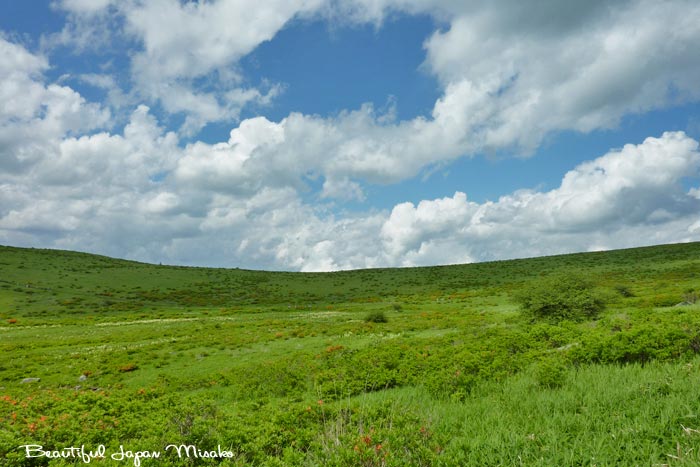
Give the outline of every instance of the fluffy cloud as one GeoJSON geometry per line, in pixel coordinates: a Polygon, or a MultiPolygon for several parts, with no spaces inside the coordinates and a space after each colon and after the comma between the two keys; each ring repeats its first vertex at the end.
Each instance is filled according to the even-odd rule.
{"type": "MultiPolygon", "coordinates": [[[[580,15],[563,15],[561,9],[569,6],[552,3],[540,4],[531,11],[522,11],[524,4],[505,6],[500,2],[455,18],[448,31],[435,33],[426,44],[428,65],[447,86],[467,82],[487,95],[483,130],[477,131],[486,147],[500,148],[514,145],[527,151],[534,149],[548,132],[569,129],[585,132],[615,126],[622,116],[700,97],[700,92],[695,84],[700,80],[700,63],[694,59],[692,44],[700,40],[700,5],[684,1],[667,3],[636,1],[638,2],[596,3],[580,7],[580,15]],[[670,33],[665,24],[675,24],[670,33]]],[[[472,106],[463,106],[460,112],[471,113],[472,106]]]]}
{"type": "Polygon", "coordinates": [[[0,214],[0,243],[36,244],[93,251],[151,261],[279,269],[320,270],[455,263],[700,239],[698,188],[684,190],[682,181],[700,179],[699,143],[682,133],[666,133],[637,145],[630,144],[576,167],[564,176],[559,187],[547,192],[521,190],[487,203],[470,202],[463,192],[447,198],[398,204],[389,212],[338,215],[304,202],[290,177],[286,186],[281,178],[264,183],[254,161],[258,157],[272,157],[268,147],[277,147],[288,139],[286,128],[264,119],[255,120],[232,132],[229,142],[216,145],[197,143],[179,149],[176,136],[159,127],[145,106],[137,109],[122,134],[97,133],[91,136],[64,138],[54,156],[39,161],[25,183],[0,184],[5,207],[0,214]]]}
{"type": "Polygon", "coordinates": [[[243,239],[235,253],[273,267],[307,270],[325,270],[367,267],[442,264],[626,247],[649,244],[699,240],[698,215],[700,204],[695,190],[683,190],[683,180],[690,178],[697,181],[700,174],[700,155],[697,142],[684,134],[670,132],[635,145],[631,144],[580,165],[566,174],[558,188],[545,192],[520,190],[493,202],[477,203],[469,201],[464,193],[457,193],[452,197],[396,205],[392,211],[340,218],[323,213],[301,202],[292,189],[282,190],[263,189],[264,209],[256,212],[254,205],[261,203],[257,195],[247,202],[236,205],[232,195],[207,214],[210,221],[215,215],[218,222],[210,225],[221,234],[231,227],[243,239]]]}
{"type": "Polygon", "coordinates": [[[55,5],[68,13],[67,23],[61,32],[43,37],[44,47],[48,49],[64,46],[81,52],[88,50],[102,54],[116,52],[116,40],[138,43],[141,49],[128,54],[132,86],[127,94],[153,104],[159,104],[169,114],[182,114],[185,120],[179,132],[187,136],[195,136],[207,123],[225,120],[237,121],[242,109],[249,105],[266,106],[283,90],[279,84],[264,82],[251,86],[242,84],[243,78],[238,68],[238,61],[262,43],[271,39],[291,20],[312,14],[325,4],[325,0],[277,0],[264,2],[227,0],[184,2],[177,0],[155,0],[151,1],[129,0],[118,2],[111,0],[88,1],[82,0],[62,0],[55,5]]]}
{"type": "Polygon", "coordinates": [[[87,46],[105,42],[97,25],[107,25],[106,34],[126,34],[139,46],[128,62],[134,89],[120,91],[118,79],[106,73],[84,75],[78,79],[111,93],[113,107],[128,107],[128,122],[122,130],[110,121],[110,113],[67,86],[45,82],[48,59],[0,37],[0,243],[71,248],[151,261],[279,269],[321,270],[462,262],[700,239],[700,187],[683,188],[688,180],[698,181],[698,143],[682,133],[671,133],[614,151],[572,169],[552,191],[520,190],[484,204],[470,201],[466,194],[397,205],[391,210],[349,214],[330,202],[366,199],[362,187],[410,179],[433,165],[489,151],[528,153],[549,134],[562,130],[588,131],[615,126],[624,116],[699,99],[700,65],[693,50],[700,41],[700,6],[690,1],[579,2],[575,6],[546,1],[524,7],[521,1],[469,2],[442,0],[271,1],[260,4],[222,0],[209,2],[64,0],[60,5],[71,14],[63,43],[75,40],[87,46]],[[259,116],[238,122],[227,141],[211,144],[196,140],[186,145],[159,122],[141,100],[165,110],[164,122],[182,113],[181,134],[194,135],[206,122],[236,118],[245,105],[270,103],[281,88],[244,88],[236,62],[295,18],[324,14],[339,21],[380,22],[394,11],[432,14],[446,25],[427,40],[425,69],[437,76],[443,91],[429,116],[397,122],[393,113],[378,113],[370,104],[329,117],[292,113],[278,122],[259,116]]]}
{"type": "Polygon", "coordinates": [[[271,39],[291,19],[313,12],[324,0],[278,0],[268,2],[220,0],[213,2],[183,3],[177,0],[157,0],[143,3],[137,2],[121,7],[126,21],[126,30],[143,43],[143,50],[132,57],[132,73],[144,98],[160,101],[169,113],[187,112],[187,120],[183,130],[189,134],[194,134],[208,122],[226,119],[237,120],[242,107],[251,103],[266,104],[280,91],[278,85],[268,89],[242,88],[236,67],[237,61],[263,42],[271,39]],[[195,91],[194,80],[206,76],[215,90],[195,91]]]}
{"type": "MultiPolygon", "coordinates": [[[[237,148],[234,158],[247,171],[258,171],[257,181],[266,177],[261,172],[272,170],[271,178],[295,178],[297,187],[308,173],[326,177],[322,196],[343,199],[362,199],[361,182],[387,184],[414,177],[429,166],[488,151],[530,153],[551,133],[566,130],[585,132],[614,127],[625,116],[700,98],[700,62],[696,61],[693,44],[700,42],[700,5],[680,1],[661,5],[653,2],[587,3],[571,11],[560,4],[539,4],[530,12],[516,2],[499,2],[462,5],[454,2],[384,2],[347,3],[365,20],[378,19],[389,9],[419,10],[436,8],[449,18],[450,28],[436,33],[426,42],[426,67],[440,79],[445,93],[436,101],[431,116],[396,122],[390,114],[378,114],[370,104],[327,118],[293,113],[279,122],[266,123],[271,139],[264,147],[237,148]],[[678,25],[669,33],[666,24],[678,25]],[[243,163],[241,154],[250,151],[243,163]]],[[[217,148],[207,163],[205,155],[198,163],[202,171],[225,173],[234,166],[217,148]]],[[[258,132],[260,117],[241,124],[234,133],[258,132]]],[[[197,178],[194,167],[188,167],[189,178],[197,178]]]]}
{"type": "MultiPolygon", "coordinates": [[[[330,17],[337,21],[373,22],[379,25],[391,12],[429,13],[449,27],[437,31],[425,42],[425,68],[439,78],[444,95],[436,102],[430,119],[419,118],[394,125],[368,120],[358,121],[373,138],[365,143],[352,132],[358,127],[344,119],[330,119],[322,124],[338,132],[348,132],[334,155],[339,167],[348,173],[333,175],[334,179],[363,176],[384,180],[411,177],[423,166],[486,150],[531,153],[549,133],[564,130],[589,131],[616,126],[624,116],[700,98],[696,84],[700,79],[700,63],[695,59],[694,44],[700,41],[700,7],[696,2],[677,0],[662,3],[646,0],[580,2],[573,6],[555,2],[524,3],[513,0],[482,2],[443,0],[307,0],[254,2],[244,1],[181,2],[173,0],[110,2],[105,0],[95,3],[67,0],[60,4],[84,24],[95,21],[95,31],[115,29],[113,24],[104,25],[104,12],[108,11],[124,20],[115,24],[143,46],[141,50],[131,56],[131,70],[137,93],[149,102],[160,103],[168,113],[185,115],[183,134],[194,136],[207,122],[238,119],[244,106],[269,103],[281,90],[275,86],[259,89],[243,86],[238,61],[264,42],[270,40],[293,19],[330,17]],[[409,136],[411,152],[404,158],[402,144],[409,136]],[[197,86],[205,76],[207,86],[197,86]],[[366,159],[379,160],[379,164],[368,163],[366,159]]],[[[94,38],[83,42],[102,43],[94,38]]],[[[318,123],[307,117],[309,126],[318,123]]]]}
{"type": "Polygon", "coordinates": [[[416,207],[410,203],[396,205],[381,230],[384,248],[394,262],[413,257],[416,264],[430,264],[435,259],[426,248],[437,243],[443,246],[442,250],[461,251],[481,260],[630,246],[641,243],[674,242],[698,239],[698,234],[693,227],[700,211],[700,203],[692,191],[684,192],[681,183],[684,177],[698,178],[700,171],[700,155],[697,142],[680,133],[666,133],[660,138],[648,138],[640,145],[630,145],[579,166],[566,174],[558,188],[548,192],[525,190],[501,197],[498,201],[479,204],[468,201],[465,194],[457,193],[451,198],[420,202],[416,207]]]}
{"type": "Polygon", "coordinates": [[[115,1],[112,0],[61,0],[59,4],[60,7],[68,11],[78,14],[94,14],[102,11],[115,1]]]}
{"type": "Polygon", "coordinates": [[[130,30],[143,41],[145,50],[135,58],[134,68],[148,79],[176,78],[201,76],[219,68],[226,67],[251,51],[261,43],[270,39],[294,16],[312,11],[321,4],[321,0],[277,0],[262,2],[247,0],[242,1],[220,0],[214,2],[182,3],[176,0],[154,0],[128,8],[125,12],[130,30]]]}
{"type": "Polygon", "coordinates": [[[22,47],[7,41],[0,37],[0,100],[3,104],[0,108],[0,168],[8,173],[19,174],[29,169],[34,163],[47,157],[53,152],[61,137],[70,132],[74,133],[92,130],[108,124],[110,117],[110,112],[97,104],[89,103],[79,94],[69,87],[43,83],[43,73],[48,67],[48,62],[44,57],[32,54],[22,47]]]}

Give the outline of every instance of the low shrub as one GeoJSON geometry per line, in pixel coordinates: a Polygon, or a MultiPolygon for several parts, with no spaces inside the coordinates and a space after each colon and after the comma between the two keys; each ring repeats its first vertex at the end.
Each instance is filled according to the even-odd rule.
{"type": "Polygon", "coordinates": [[[365,317],[365,321],[367,322],[380,323],[386,323],[388,320],[385,315],[383,311],[375,311],[368,313],[365,317]]]}
{"type": "Polygon", "coordinates": [[[556,359],[551,358],[549,359],[545,359],[537,363],[535,367],[534,374],[535,380],[540,387],[551,389],[557,388],[563,386],[566,381],[567,372],[567,368],[564,362],[556,359]]]}
{"type": "Polygon", "coordinates": [[[590,281],[582,277],[574,275],[556,275],[538,281],[521,290],[515,297],[524,313],[535,319],[547,319],[555,321],[567,319],[575,321],[592,318],[604,309],[605,304],[601,295],[590,281]]]}
{"type": "Polygon", "coordinates": [[[119,367],[119,371],[122,372],[130,372],[134,371],[138,369],[138,367],[136,364],[130,363],[119,367]]]}
{"type": "Polygon", "coordinates": [[[621,296],[626,298],[630,297],[634,297],[634,294],[627,285],[616,285],[615,287],[615,291],[621,296]]]}

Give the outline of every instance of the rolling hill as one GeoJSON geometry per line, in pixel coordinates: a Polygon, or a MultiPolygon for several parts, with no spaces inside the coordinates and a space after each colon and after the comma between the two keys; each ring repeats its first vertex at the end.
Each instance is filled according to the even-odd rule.
{"type": "Polygon", "coordinates": [[[700,301],[700,242],[454,266],[313,273],[273,272],[152,265],[74,252],[0,247],[0,459],[3,466],[83,464],[69,447],[104,448],[104,465],[134,464],[137,457],[141,465],[479,465],[698,465],[700,461],[700,301]],[[555,297],[558,283],[569,277],[583,278],[605,309],[580,319],[543,318],[524,312],[519,297],[536,292],[555,297]],[[179,454],[170,444],[193,446],[179,454]],[[29,453],[25,445],[42,445],[29,453]],[[161,456],[136,456],[140,451],[161,456]],[[54,459],[53,450],[67,455],[54,459]]]}

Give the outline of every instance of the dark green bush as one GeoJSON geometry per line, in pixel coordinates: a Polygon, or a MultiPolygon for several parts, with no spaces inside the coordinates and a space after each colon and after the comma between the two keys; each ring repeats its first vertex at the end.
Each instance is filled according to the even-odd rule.
{"type": "Polygon", "coordinates": [[[551,358],[547,359],[544,359],[536,364],[534,370],[534,374],[535,380],[540,387],[552,389],[563,386],[566,381],[567,372],[567,368],[564,362],[559,359],[551,358]]]}
{"type": "Polygon", "coordinates": [[[555,321],[567,319],[572,320],[579,320],[592,318],[604,309],[605,303],[601,296],[592,283],[584,278],[576,275],[558,275],[549,277],[527,285],[515,297],[525,314],[535,319],[546,319],[555,321]]]}
{"type": "Polygon", "coordinates": [[[388,321],[383,311],[372,311],[365,316],[365,321],[368,322],[381,323],[385,323],[388,321]]]}
{"type": "Polygon", "coordinates": [[[627,285],[615,285],[615,289],[619,295],[626,298],[635,296],[634,295],[634,294],[627,285]]]}

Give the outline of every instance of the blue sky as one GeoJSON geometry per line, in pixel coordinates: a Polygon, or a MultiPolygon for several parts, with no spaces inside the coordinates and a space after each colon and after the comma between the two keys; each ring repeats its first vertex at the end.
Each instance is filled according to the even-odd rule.
{"type": "Polygon", "coordinates": [[[0,244],[72,249],[152,262],[291,270],[321,270],[456,263],[700,240],[700,58],[695,51],[700,37],[700,5],[691,1],[588,2],[574,6],[552,2],[416,0],[221,0],[182,2],[175,0],[63,0],[32,2],[0,1],[0,244]]]}

